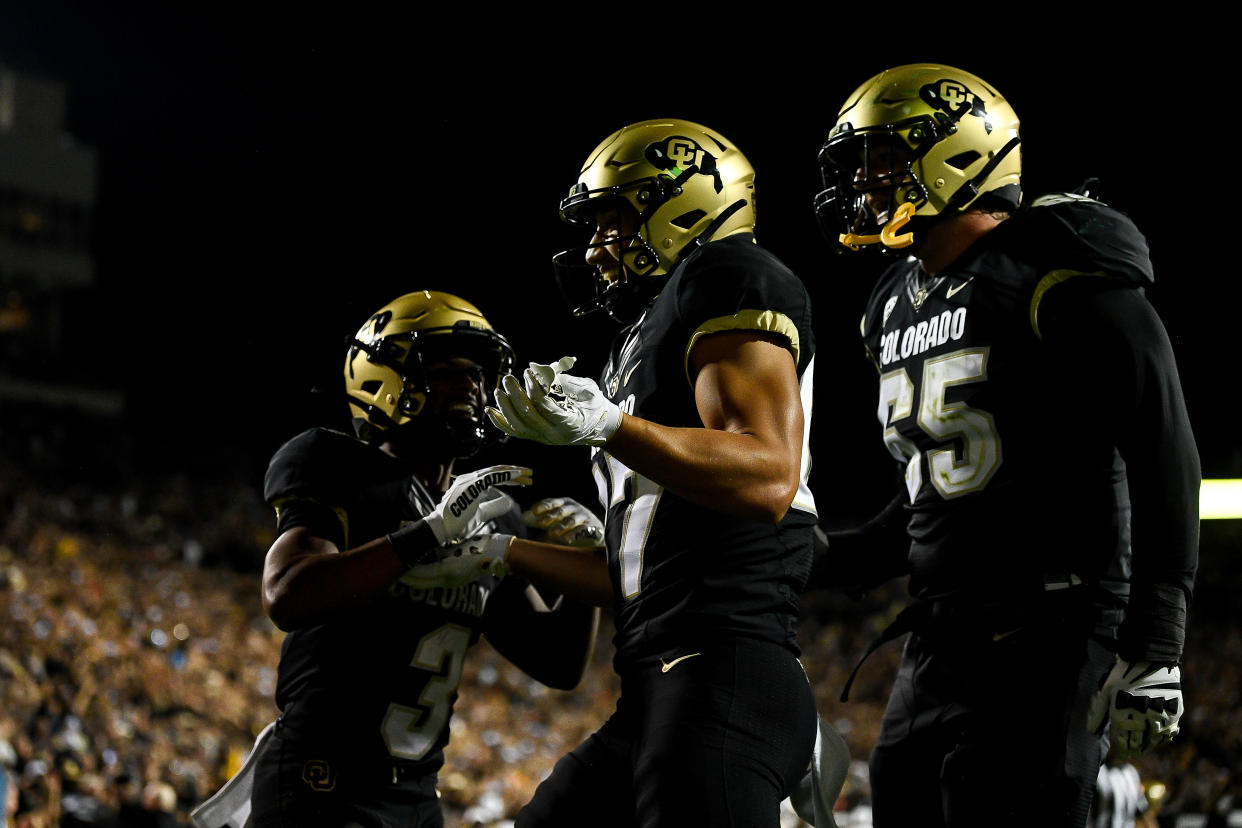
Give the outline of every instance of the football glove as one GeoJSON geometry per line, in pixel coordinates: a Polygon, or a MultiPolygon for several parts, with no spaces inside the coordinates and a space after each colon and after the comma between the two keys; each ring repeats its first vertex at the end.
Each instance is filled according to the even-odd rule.
{"type": "Polygon", "coordinates": [[[513,507],[514,501],[494,486],[529,485],[532,481],[532,469],[520,466],[498,465],[481,469],[455,478],[434,510],[424,517],[424,521],[432,531],[439,545],[451,543],[470,536],[481,530],[486,523],[504,514],[513,507]]]}
{"type": "Polygon", "coordinates": [[[540,501],[521,514],[524,522],[528,526],[541,531],[546,542],[571,546],[596,547],[604,544],[604,526],[595,514],[571,498],[549,498],[540,501]]]}
{"type": "Polygon", "coordinates": [[[498,428],[510,435],[551,445],[603,445],[619,427],[622,417],[620,408],[605,397],[595,381],[563,373],[574,365],[576,357],[568,356],[548,365],[531,363],[523,375],[524,389],[512,375],[506,375],[495,393],[496,407],[487,409],[488,416],[498,428]]]}
{"type": "Polygon", "coordinates": [[[1110,742],[1119,759],[1135,758],[1172,739],[1179,730],[1178,723],[1184,708],[1180,684],[1180,669],[1176,666],[1160,666],[1147,662],[1130,662],[1119,658],[1092,701],[1088,713],[1088,731],[1102,734],[1106,721],[1110,723],[1110,742]]]}
{"type": "Polygon", "coordinates": [[[410,567],[398,580],[413,588],[418,589],[460,586],[471,582],[487,574],[503,577],[508,571],[506,559],[509,546],[514,536],[505,534],[476,535],[463,541],[439,547],[424,553],[416,564],[410,567]]]}

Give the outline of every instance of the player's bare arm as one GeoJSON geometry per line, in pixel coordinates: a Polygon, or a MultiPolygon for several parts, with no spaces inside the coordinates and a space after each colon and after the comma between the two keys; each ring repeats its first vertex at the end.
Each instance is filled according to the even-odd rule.
{"type": "Polygon", "coordinates": [[[567,596],[579,602],[597,607],[612,607],[613,594],[604,552],[601,547],[585,548],[551,544],[516,538],[509,546],[506,562],[510,569],[524,575],[541,587],[567,596]]]}
{"type": "Polygon", "coordinates": [[[263,608],[278,628],[286,631],[316,623],[333,614],[351,609],[385,590],[406,568],[386,538],[379,538],[343,553],[333,542],[317,536],[305,527],[298,526],[281,533],[266,555],[262,581],[263,608]]]}
{"type": "Polygon", "coordinates": [[[351,608],[383,592],[395,579],[421,561],[424,554],[438,548],[454,548],[458,539],[477,533],[487,522],[509,510],[513,502],[499,492],[498,486],[525,485],[530,482],[530,469],[514,466],[493,466],[456,477],[437,506],[420,519],[398,530],[342,553],[335,542],[317,535],[305,526],[293,526],[279,536],[266,555],[262,585],[263,607],[280,629],[289,630],[321,621],[325,616],[351,608]]]}
{"type": "Polygon", "coordinates": [[[746,515],[759,520],[778,522],[786,513],[798,489],[803,428],[803,417],[794,358],[781,338],[755,331],[718,333],[702,339],[690,354],[690,371],[703,428],[671,428],[628,415],[604,448],[618,460],[682,497],[715,510],[746,515]]]}

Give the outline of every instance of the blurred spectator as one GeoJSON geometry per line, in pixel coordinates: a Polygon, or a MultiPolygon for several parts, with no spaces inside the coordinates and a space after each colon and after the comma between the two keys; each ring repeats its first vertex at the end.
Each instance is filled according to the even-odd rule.
{"type": "MultiPolygon", "coordinates": [[[[8,771],[5,784],[10,824],[24,826],[125,826],[140,818],[159,818],[164,825],[188,825],[185,814],[237,771],[260,728],[274,717],[274,670],[283,636],[263,616],[251,561],[227,548],[264,549],[271,541],[271,520],[257,489],[262,476],[240,465],[234,474],[140,473],[120,460],[113,474],[73,474],[74,444],[60,445],[59,472],[48,472],[49,455],[23,453],[0,407],[0,697],[0,767],[8,771]],[[148,783],[166,807],[171,792],[174,808],[137,817],[148,783]]],[[[440,779],[447,826],[505,827],[558,757],[596,729],[611,712],[618,690],[611,667],[611,625],[606,615],[592,665],[578,690],[566,693],[541,687],[482,643],[467,661],[450,750],[440,779]]],[[[1242,767],[1242,632],[1232,598],[1242,583],[1242,521],[1204,527],[1204,564],[1187,643],[1186,712],[1178,739],[1135,764],[1164,827],[1191,813],[1223,825],[1238,806],[1237,769],[1242,767]]],[[[847,704],[836,701],[843,681],[864,647],[906,601],[898,583],[855,601],[824,593],[806,595],[800,635],[820,712],[843,736],[857,760],[870,752],[900,648],[882,647],[861,668],[847,704]]],[[[869,825],[869,790],[861,770],[848,779],[835,815],[841,827],[869,825]]]]}
{"type": "Polygon", "coordinates": [[[1131,763],[1112,764],[1107,762],[1099,768],[1093,802],[1087,825],[1091,828],[1148,828],[1154,824],[1147,816],[1149,809],[1147,797],[1137,768],[1131,763]]]}
{"type": "Polygon", "coordinates": [[[11,828],[18,805],[19,793],[15,778],[11,775],[7,768],[0,766],[0,828],[11,828]]]}

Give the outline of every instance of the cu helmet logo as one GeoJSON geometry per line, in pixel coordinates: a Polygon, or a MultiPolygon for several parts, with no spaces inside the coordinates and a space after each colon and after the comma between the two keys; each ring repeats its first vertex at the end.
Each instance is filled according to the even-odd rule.
{"type": "Polygon", "coordinates": [[[984,119],[986,131],[990,133],[991,128],[984,101],[961,82],[950,79],[941,79],[925,85],[919,91],[920,98],[929,105],[949,115],[955,122],[961,120],[967,113],[984,119]]]}
{"type": "Polygon", "coordinates": [[[391,321],[394,313],[390,310],[386,310],[382,312],[372,315],[363,326],[359,333],[359,339],[363,340],[366,344],[374,344],[391,321]]]}
{"type": "Polygon", "coordinates": [[[687,167],[698,164],[700,157],[707,154],[694,141],[679,137],[672,137],[666,143],[667,157],[679,167],[687,167]]]}
{"type": "Polygon", "coordinates": [[[718,194],[723,188],[721,177],[716,165],[716,157],[702,147],[692,139],[682,136],[674,135],[648,146],[644,153],[646,160],[658,169],[665,170],[696,168],[697,174],[713,176],[715,189],[718,194]]]}
{"type": "Polygon", "coordinates": [[[391,310],[386,310],[382,312],[372,315],[358,332],[348,352],[348,361],[349,377],[354,377],[353,362],[363,348],[367,348],[370,354],[369,346],[374,346],[379,340],[382,332],[392,320],[393,314],[391,310]]]}

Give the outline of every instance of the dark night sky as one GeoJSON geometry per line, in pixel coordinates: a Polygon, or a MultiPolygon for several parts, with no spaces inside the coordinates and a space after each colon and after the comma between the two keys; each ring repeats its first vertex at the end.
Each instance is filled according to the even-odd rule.
{"type": "Polygon", "coordinates": [[[578,353],[592,368],[605,343],[600,322],[569,319],[550,275],[549,256],[580,240],[558,223],[555,208],[589,149],[624,122],[671,114],[711,125],[739,144],[758,170],[759,238],[804,277],[815,301],[819,349],[814,435],[819,485],[826,486],[852,463],[844,510],[877,502],[866,493],[890,471],[873,422],[874,375],[857,342],[857,320],[870,283],[855,260],[832,254],[814,226],[809,204],[818,185],[815,154],[841,100],[865,78],[889,64],[936,59],[974,71],[996,85],[1023,117],[1027,192],[1072,188],[1088,175],[1102,178],[1103,197],[1130,214],[1149,237],[1159,280],[1151,295],[1173,336],[1208,476],[1236,476],[1242,453],[1214,383],[1239,295],[1238,277],[1218,264],[1229,255],[1224,174],[1193,164],[1204,118],[1196,108],[1210,104],[1198,91],[1210,58],[1150,65],[1135,61],[1124,32],[1055,43],[1047,56],[978,46],[987,39],[944,38],[951,48],[891,49],[856,60],[834,50],[824,27],[785,27],[781,39],[744,44],[723,35],[621,37],[592,50],[558,31],[506,41],[499,31],[466,31],[356,15],[334,19],[231,12],[226,5],[195,13],[135,5],[69,13],[48,2],[26,12],[9,4],[0,12],[0,62],[69,83],[69,130],[99,151],[98,285],[69,305],[70,339],[92,377],[127,391],[130,420],[148,434],[203,434],[242,446],[260,463],[307,418],[308,387],[338,383],[343,337],[392,296],[422,287],[456,291],[475,302],[514,343],[522,361],[578,353]]]}

